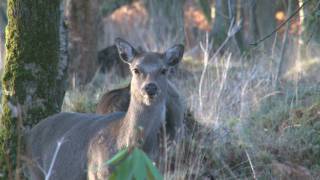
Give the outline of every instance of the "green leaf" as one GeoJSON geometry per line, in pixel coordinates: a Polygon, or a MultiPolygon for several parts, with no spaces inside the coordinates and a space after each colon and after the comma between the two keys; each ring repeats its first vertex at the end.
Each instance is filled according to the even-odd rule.
{"type": "Polygon", "coordinates": [[[198,0],[199,5],[206,18],[209,23],[210,23],[212,18],[211,17],[211,7],[210,0],[198,0]]]}
{"type": "Polygon", "coordinates": [[[163,179],[163,178],[158,170],[153,164],[152,162],[147,156],[144,152],[142,152],[143,154],[144,161],[146,162],[148,175],[153,177],[150,178],[157,180],[159,180],[163,179]]]}
{"type": "Polygon", "coordinates": [[[108,166],[109,165],[114,165],[118,163],[120,161],[125,158],[125,157],[128,153],[128,149],[126,148],[121,150],[116,154],[116,155],[106,162],[108,166]]]}
{"type": "Polygon", "coordinates": [[[133,165],[135,177],[135,179],[146,179],[147,175],[146,171],[145,162],[143,161],[143,157],[141,152],[136,148],[135,148],[132,155],[133,155],[133,165]]]}
{"type": "Polygon", "coordinates": [[[111,180],[134,179],[141,180],[139,179],[156,180],[161,180],[163,179],[157,168],[152,164],[152,162],[147,156],[144,152],[135,147],[130,153],[127,149],[123,150],[118,153],[110,160],[107,162],[112,162],[107,164],[111,165],[116,165],[115,169],[112,173],[109,178],[111,180]],[[114,164],[114,162],[117,162],[117,164],[114,164]]]}

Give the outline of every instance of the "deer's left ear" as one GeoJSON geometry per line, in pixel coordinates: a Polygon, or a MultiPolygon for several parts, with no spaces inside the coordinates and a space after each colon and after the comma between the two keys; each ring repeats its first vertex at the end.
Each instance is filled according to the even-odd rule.
{"type": "Polygon", "coordinates": [[[172,66],[173,66],[179,63],[181,60],[183,56],[184,50],[184,46],[180,44],[176,45],[174,45],[174,46],[170,48],[164,53],[167,65],[172,66]]]}

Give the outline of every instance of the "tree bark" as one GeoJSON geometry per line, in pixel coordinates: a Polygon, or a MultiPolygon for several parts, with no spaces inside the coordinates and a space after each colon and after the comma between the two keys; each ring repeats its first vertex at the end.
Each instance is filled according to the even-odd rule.
{"type": "Polygon", "coordinates": [[[171,45],[175,43],[184,43],[185,38],[184,33],[184,13],[183,9],[185,0],[161,0],[163,1],[155,0],[143,0],[149,16],[149,25],[155,34],[156,39],[154,40],[161,45],[165,44],[169,44],[171,45]]]}
{"type": "Polygon", "coordinates": [[[245,12],[244,14],[245,9],[242,5],[242,0],[236,0],[236,2],[234,4],[236,5],[234,14],[235,21],[240,23],[241,21],[241,29],[236,33],[234,38],[237,46],[238,46],[239,50],[241,54],[245,51],[247,47],[245,46],[244,39],[244,32],[243,23],[245,16],[245,12]]]}
{"type": "MultiPolygon", "coordinates": [[[[299,13],[300,17],[301,28],[301,32],[299,40],[300,55],[300,59],[304,59],[307,55],[307,46],[311,44],[317,44],[319,47],[320,41],[320,35],[319,30],[320,32],[320,19],[318,14],[316,14],[320,12],[320,2],[316,0],[311,0],[305,7],[301,9],[299,13]]],[[[299,5],[302,6],[303,2],[302,0],[299,0],[299,5]]]]}
{"type": "Polygon", "coordinates": [[[210,37],[213,38],[213,48],[216,49],[219,47],[226,38],[227,37],[228,27],[230,21],[229,19],[229,15],[228,0],[216,0],[215,3],[215,13],[214,22],[212,26],[212,31],[211,29],[210,37]]]}
{"type": "Polygon", "coordinates": [[[6,10],[6,0],[2,0],[4,1],[0,2],[0,69],[1,69],[4,57],[5,57],[5,53],[4,49],[5,44],[4,40],[5,42],[5,28],[7,23],[6,10]]]}
{"type": "Polygon", "coordinates": [[[249,37],[248,41],[252,43],[258,41],[259,37],[260,37],[257,22],[257,13],[256,15],[257,0],[252,0],[251,3],[248,3],[248,8],[249,12],[248,19],[248,27],[249,37]]]}
{"type": "Polygon", "coordinates": [[[81,88],[91,81],[97,69],[97,62],[98,30],[99,6],[99,0],[69,0],[67,7],[67,12],[69,35],[69,52],[70,64],[68,72],[70,85],[81,88]]]}
{"type": "MultiPolygon", "coordinates": [[[[267,35],[271,32],[276,28],[276,21],[275,17],[276,7],[276,0],[257,0],[256,3],[256,10],[255,12],[256,20],[260,37],[258,38],[262,38],[267,35]]],[[[262,44],[264,51],[268,53],[271,53],[272,45],[275,39],[275,34],[270,37],[261,43],[262,44]]]]}
{"type": "Polygon", "coordinates": [[[57,84],[59,74],[63,74],[63,68],[59,64],[59,17],[60,19],[59,6],[60,0],[8,0],[8,24],[6,34],[6,55],[2,80],[2,111],[0,129],[0,166],[3,179],[18,179],[21,174],[21,167],[19,155],[23,147],[22,134],[22,130],[30,128],[36,124],[42,119],[59,111],[62,101],[61,97],[64,93],[57,84]]]}
{"type": "Polygon", "coordinates": [[[107,16],[111,14],[116,10],[121,7],[125,5],[131,4],[131,3],[136,0],[110,0],[106,1],[103,1],[101,8],[102,7],[101,9],[103,16],[107,16]]]}

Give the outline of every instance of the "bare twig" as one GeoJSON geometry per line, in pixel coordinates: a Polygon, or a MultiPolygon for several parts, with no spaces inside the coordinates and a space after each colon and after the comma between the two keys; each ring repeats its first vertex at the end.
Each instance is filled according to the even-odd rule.
{"type": "Polygon", "coordinates": [[[252,171],[253,177],[254,180],[257,180],[256,174],[254,168],[253,164],[252,163],[251,159],[246,149],[245,152],[247,157],[252,171]]]}
{"type": "MultiPolygon", "coordinates": [[[[230,53],[228,57],[227,56],[227,61],[225,65],[225,69],[222,74],[221,81],[217,95],[214,107],[214,112],[217,113],[218,111],[218,109],[221,98],[222,93],[226,83],[229,70],[230,67],[231,55],[230,53]]],[[[219,117],[218,115],[217,117],[219,117]]],[[[217,119],[218,121],[218,118],[217,119]]]]}
{"type": "Polygon", "coordinates": [[[206,34],[206,41],[205,48],[201,42],[200,43],[201,50],[203,51],[204,55],[204,65],[202,73],[201,73],[198,94],[199,92],[199,104],[201,112],[203,110],[202,107],[203,106],[202,101],[202,92],[205,73],[206,73],[209,59],[209,41],[208,34],[206,34]]]}
{"type": "Polygon", "coordinates": [[[53,166],[56,160],[57,156],[62,144],[66,141],[64,141],[64,136],[57,142],[57,146],[54,153],[49,169],[46,175],[45,176],[45,180],[49,180],[50,177],[52,173],[53,166]]]}
{"type": "Polygon", "coordinates": [[[269,38],[280,29],[286,24],[290,21],[291,21],[292,18],[297,15],[300,10],[308,3],[310,2],[310,0],[306,0],[303,4],[294,11],[286,20],[279,25],[270,33],[259,40],[253,43],[248,44],[251,45],[255,46],[259,44],[265,40],[269,38]]]}
{"type": "Polygon", "coordinates": [[[210,59],[209,56],[209,40],[208,35],[207,33],[206,39],[206,43],[205,48],[201,42],[200,45],[202,52],[203,50],[204,56],[204,66],[201,74],[199,86],[199,99],[200,109],[202,112],[202,88],[204,80],[204,77],[206,73],[208,64],[213,59],[215,59],[222,49],[227,43],[241,28],[241,22],[236,24],[234,18],[232,18],[231,21],[228,31],[226,39],[224,41],[219,47],[210,59]]]}

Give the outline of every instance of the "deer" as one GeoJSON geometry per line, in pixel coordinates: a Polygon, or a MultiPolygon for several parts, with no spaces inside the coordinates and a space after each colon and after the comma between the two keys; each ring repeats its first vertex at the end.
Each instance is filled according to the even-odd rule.
{"type": "MultiPolygon", "coordinates": [[[[110,170],[105,163],[122,148],[135,145],[140,138],[143,140],[150,139],[144,142],[143,147],[152,147],[152,144],[147,143],[157,142],[157,133],[165,120],[166,114],[166,104],[168,93],[168,70],[176,65],[181,61],[184,51],[184,46],[180,44],[176,44],[162,53],[156,52],[148,52],[140,53],[128,42],[118,37],[115,42],[121,60],[128,64],[132,76],[130,88],[130,103],[127,111],[123,112],[116,112],[104,115],[85,113],[62,112],[48,117],[42,120],[26,134],[25,141],[25,157],[29,158],[30,162],[26,164],[29,178],[37,180],[44,179],[45,175],[44,172],[50,171],[50,180],[57,179],[79,180],[84,179],[96,180],[99,179],[107,179],[110,174],[110,170]],[[137,128],[143,130],[143,133],[138,133],[137,128]]],[[[153,148],[143,148],[147,153],[151,153],[153,148]]]]}
{"type": "MultiPolygon", "coordinates": [[[[166,102],[166,110],[165,127],[164,125],[165,130],[160,131],[160,138],[162,137],[166,138],[166,135],[168,135],[170,141],[179,141],[184,135],[184,108],[182,100],[178,91],[171,81],[168,79],[167,97],[166,102]]],[[[130,103],[130,84],[124,87],[112,90],[103,94],[100,99],[97,105],[96,110],[96,114],[106,114],[121,111],[127,111],[130,103]]]]}

